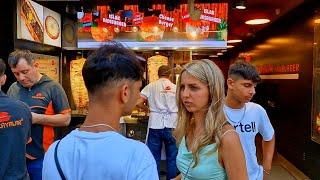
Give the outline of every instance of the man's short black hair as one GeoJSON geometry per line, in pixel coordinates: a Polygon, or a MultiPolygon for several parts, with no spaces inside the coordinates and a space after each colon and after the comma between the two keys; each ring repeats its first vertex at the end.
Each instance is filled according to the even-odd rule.
{"type": "Polygon", "coordinates": [[[261,79],[259,75],[259,73],[255,67],[251,64],[243,61],[237,61],[229,67],[228,75],[229,77],[234,76],[240,77],[246,80],[251,80],[255,83],[257,83],[261,81],[261,79]]]}
{"type": "Polygon", "coordinates": [[[89,94],[93,94],[102,87],[108,86],[112,86],[119,81],[124,80],[138,81],[142,79],[143,71],[141,67],[140,63],[136,54],[130,50],[124,47],[120,44],[114,42],[103,46],[91,54],[87,59],[83,67],[82,72],[83,78],[87,89],[89,94]]]}
{"type": "Polygon", "coordinates": [[[0,76],[2,76],[4,74],[6,69],[6,65],[4,61],[0,58],[0,76]]]}
{"type": "Polygon", "coordinates": [[[28,50],[16,50],[9,54],[8,61],[8,63],[10,67],[15,68],[19,62],[20,59],[23,58],[26,60],[29,65],[32,65],[34,61],[34,57],[32,53],[28,50]]]}

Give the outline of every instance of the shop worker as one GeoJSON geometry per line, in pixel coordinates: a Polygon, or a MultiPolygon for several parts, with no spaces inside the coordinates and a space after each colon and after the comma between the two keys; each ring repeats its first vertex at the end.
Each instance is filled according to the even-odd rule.
{"type": "MultiPolygon", "coordinates": [[[[178,108],[176,102],[176,85],[172,83],[169,79],[170,78],[171,70],[169,66],[164,65],[159,67],[158,74],[159,78],[158,80],[147,85],[141,92],[142,99],[148,104],[150,110],[150,114],[148,126],[148,130],[147,145],[151,151],[157,163],[158,171],[159,173],[161,156],[162,145],[165,145],[167,168],[167,179],[171,179],[176,177],[177,173],[176,160],[177,153],[177,149],[176,142],[172,134],[172,132],[176,126],[177,122],[177,116],[178,108]]],[[[142,102],[138,106],[142,107],[142,102]]]]}
{"type": "Polygon", "coordinates": [[[6,78],[5,72],[6,66],[3,60],[0,58],[0,179],[28,179],[28,174],[27,172],[25,155],[26,149],[26,145],[31,133],[32,117],[31,113],[27,105],[15,99],[10,98],[1,91],[1,86],[5,84],[6,78]]]}
{"type": "Polygon", "coordinates": [[[26,155],[27,159],[27,166],[30,177],[33,180],[41,179],[42,165],[44,155],[50,144],[52,144],[57,137],[58,127],[64,126],[68,126],[71,118],[70,113],[70,109],[66,95],[61,85],[54,81],[44,74],[40,74],[35,66],[35,60],[31,52],[27,50],[16,50],[9,55],[8,59],[8,63],[17,81],[11,85],[7,93],[11,97],[15,98],[22,101],[28,105],[32,113],[32,121],[31,142],[27,144],[27,151],[26,155]]]}
{"type": "Polygon", "coordinates": [[[113,43],[102,47],[89,56],[83,67],[82,72],[83,77],[89,96],[89,100],[88,113],[84,122],[79,128],[73,131],[61,140],[51,145],[44,158],[43,179],[47,180],[66,179],[79,180],[77,179],[108,180],[157,180],[158,178],[156,167],[156,163],[150,151],[146,145],[140,142],[122,136],[119,132],[120,127],[119,120],[121,116],[130,115],[140,96],[140,90],[142,83],[142,69],[139,61],[134,53],[118,44],[113,43]]]}
{"type": "Polygon", "coordinates": [[[238,61],[231,65],[228,72],[227,86],[228,86],[226,101],[224,108],[225,113],[229,123],[234,126],[234,127],[239,134],[242,146],[245,154],[248,174],[250,180],[261,180],[270,175],[275,144],[275,140],[274,131],[267,114],[264,108],[257,104],[250,102],[255,93],[255,88],[260,79],[259,74],[253,65],[246,62],[238,61]],[[258,165],[256,154],[255,138],[258,132],[262,135],[262,142],[263,158],[262,165],[258,165]]]}

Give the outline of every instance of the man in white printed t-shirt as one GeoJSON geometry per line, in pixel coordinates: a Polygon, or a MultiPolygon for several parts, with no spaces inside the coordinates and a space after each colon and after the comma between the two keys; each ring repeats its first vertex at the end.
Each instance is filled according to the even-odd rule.
{"type": "Polygon", "coordinates": [[[271,169],[275,143],[274,131],[267,114],[263,107],[255,103],[250,102],[250,101],[255,93],[255,89],[256,85],[260,80],[259,74],[253,65],[245,62],[237,62],[231,65],[229,69],[227,82],[228,88],[224,110],[229,123],[234,126],[234,127],[239,134],[241,142],[245,155],[249,180],[261,180],[266,178],[270,173],[271,169]],[[263,158],[262,165],[258,165],[256,154],[255,138],[258,132],[261,134],[263,139],[262,142],[263,158]]]}
{"type": "Polygon", "coordinates": [[[172,83],[169,79],[171,70],[169,66],[164,65],[159,68],[158,72],[159,78],[158,80],[149,84],[141,91],[142,99],[148,103],[150,111],[149,122],[148,126],[149,130],[147,141],[147,145],[151,151],[157,163],[159,173],[161,154],[162,144],[164,143],[166,152],[167,170],[167,179],[173,179],[177,174],[176,160],[177,152],[176,141],[172,135],[172,131],[176,126],[178,108],[176,102],[176,85],[172,83]]]}

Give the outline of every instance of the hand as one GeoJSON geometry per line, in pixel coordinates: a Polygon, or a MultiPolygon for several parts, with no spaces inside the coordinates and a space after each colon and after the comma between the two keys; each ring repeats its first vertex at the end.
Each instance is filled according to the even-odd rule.
{"type": "Polygon", "coordinates": [[[43,114],[39,114],[32,112],[31,111],[32,117],[32,124],[39,124],[39,123],[44,121],[44,115],[43,114]]]}

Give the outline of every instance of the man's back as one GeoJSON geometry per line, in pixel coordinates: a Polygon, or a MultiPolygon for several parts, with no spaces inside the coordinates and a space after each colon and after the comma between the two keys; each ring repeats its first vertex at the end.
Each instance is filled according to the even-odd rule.
{"type": "Polygon", "coordinates": [[[146,86],[141,92],[141,94],[147,98],[151,113],[149,119],[149,127],[152,128],[159,129],[166,127],[171,128],[175,128],[176,124],[177,115],[178,109],[176,102],[176,85],[172,83],[169,79],[164,78],[160,78],[160,79],[146,86]],[[161,118],[165,115],[169,115],[170,118],[164,122],[162,122],[163,118],[161,118]]]}
{"type": "Polygon", "coordinates": [[[7,179],[23,179],[27,178],[26,164],[25,157],[26,148],[26,144],[30,136],[31,131],[32,119],[31,113],[29,109],[26,105],[19,101],[12,99],[8,97],[0,90],[0,142],[1,146],[0,161],[0,178],[7,179]]]}
{"type": "MultiPolygon", "coordinates": [[[[111,131],[96,133],[80,131],[77,128],[64,138],[60,142],[57,152],[58,159],[64,174],[67,179],[92,179],[96,180],[103,179],[123,180],[128,179],[158,179],[158,175],[156,169],[156,164],[148,148],[140,142],[128,139],[117,133],[111,131]]],[[[49,149],[45,156],[43,171],[43,179],[57,179],[59,176],[54,159],[54,152],[57,142],[55,142],[49,149]]]]}
{"type": "Polygon", "coordinates": [[[169,80],[165,78],[160,78],[160,79],[146,86],[142,91],[142,95],[146,96],[148,99],[149,106],[151,111],[159,111],[163,110],[173,112],[177,112],[177,108],[175,96],[176,92],[176,85],[174,84],[169,80]]]}

